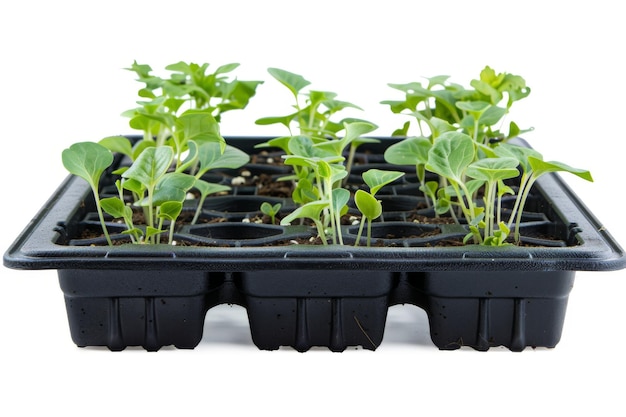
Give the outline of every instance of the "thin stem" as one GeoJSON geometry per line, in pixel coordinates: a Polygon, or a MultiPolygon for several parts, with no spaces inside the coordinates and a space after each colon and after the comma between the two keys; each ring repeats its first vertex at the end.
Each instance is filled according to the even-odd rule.
{"type": "Polygon", "coordinates": [[[175,226],[175,219],[171,219],[173,220],[170,220],[170,226],[168,242],[169,245],[172,245],[173,241],[175,226]]]}
{"type": "Polygon", "coordinates": [[[507,226],[510,230],[516,216],[517,211],[520,207],[521,200],[525,189],[528,187],[528,183],[532,174],[529,176],[525,171],[522,175],[518,192],[515,203],[510,216],[507,226]]]}
{"type": "Polygon", "coordinates": [[[343,185],[345,186],[349,178],[355,156],[356,150],[357,147],[351,143],[349,151],[348,159],[346,162],[346,170],[348,174],[344,178],[342,182],[343,185]]]}
{"type": "Polygon", "coordinates": [[[365,216],[362,216],[360,221],[359,228],[356,238],[355,245],[353,246],[357,246],[359,245],[363,230],[365,221],[365,216]]]}
{"type": "Polygon", "coordinates": [[[100,202],[99,194],[97,189],[93,188],[93,192],[95,197],[95,202],[102,229],[106,239],[109,246],[112,246],[112,242],[105,223],[103,212],[101,207],[100,202]]]}
{"type": "Polygon", "coordinates": [[[525,204],[533,184],[537,178],[533,175],[531,175],[524,189],[523,193],[518,210],[515,223],[515,233],[514,235],[516,243],[520,241],[520,235],[519,231],[521,220],[523,213],[525,204]]]}
{"type": "MultiPolygon", "coordinates": [[[[153,195],[152,189],[148,189],[148,218],[146,219],[148,227],[154,227],[154,221],[153,200],[153,195]]],[[[153,235],[149,239],[151,243],[155,243],[155,239],[153,235]]]]}
{"type": "Polygon", "coordinates": [[[191,222],[192,225],[196,224],[198,220],[202,210],[203,204],[207,196],[205,195],[201,195],[200,199],[197,206],[194,216],[191,222]]]}
{"type": "Polygon", "coordinates": [[[315,224],[318,231],[318,234],[323,243],[323,245],[327,245],[327,238],[324,231],[324,226],[320,220],[314,219],[313,219],[315,224]]]}
{"type": "Polygon", "coordinates": [[[486,223],[484,237],[486,238],[492,235],[495,229],[494,224],[494,202],[495,198],[493,197],[495,192],[497,182],[491,181],[487,184],[487,188],[485,198],[486,223]]]}

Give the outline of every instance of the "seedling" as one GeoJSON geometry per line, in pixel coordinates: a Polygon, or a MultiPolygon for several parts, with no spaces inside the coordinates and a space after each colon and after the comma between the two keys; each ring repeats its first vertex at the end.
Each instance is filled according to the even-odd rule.
{"type": "Polygon", "coordinates": [[[348,190],[336,187],[347,174],[345,168],[341,163],[345,159],[340,156],[331,156],[325,157],[313,156],[285,155],[285,164],[303,167],[312,171],[313,181],[306,179],[298,183],[299,190],[295,194],[303,199],[299,202],[304,204],[282,220],[280,224],[288,224],[295,219],[305,217],[311,218],[313,214],[319,216],[313,220],[318,228],[318,232],[325,243],[326,237],[325,227],[329,227],[333,244],[343,244],[340,218],[346,212],[350,194],[348,190]],[[311,207],[315,208],[311,212],[311,207]]]}
{"type": "Polygon", "coordinates": [[[103,146],[96,143],[86,142],[80,142],[72,145],[67,149],[62,152],[62,159],[64,167],[72,174],[82,178],[89,183],[94,196],[97,212],[99,217],[103,232],[109,245],[113,245],[111,239],[107,230],[100,202],[99,193],[99,182],[101,177],[104,172],[112,163],[114,158],[111,152],[103,146]]]}
{"type": "Polygon", "coordinates": [[[140,106],[123,114],[130,117],[130,127],[143,131],[143,138],[133,144],[128,138],[121,136],[103,138],[99,144],[77,144],[62,153],[64,164],[69,171],[86,179],[92,188],[103,230],[108,243],[112,244],[103,217],[102,209],[115,218],[122,218],[127,228],[126,233],[133,243],[158,243],[157,237],[164,232],[164,223],[169,222],[169,243],[173,242],[175,223],[182,210],[183,202],[192,186],[198,190],[200,197],[192,224],[197,221],[205,198],[212,193],[228,190],[227,186],[212,184],[201,178],[210,170],[220,168],[238,168],[249,161],[248,154],[226,144],[220,133],[219,122],[224,111],[245,108],[261,81],[228,80],[227,74],[237,68],[239,64],[230,64],[219,67],[214,73],[207,73],[208,65],[179,62],[166,67],[171,73],[169,79],[153,75],[150,66],[135,63],[128,69],[138,74],[138,80],[145,85],[138,91],[140,106]],[[100,175],[113,161],[112,151],[127,156],[131,163],[113,172],[122,177],[116,182],[118,196],[100,200],[97,187],[100,175]],[[129,205],[144,209],[145,227],[133,223],[133,210],[129,205]],[[128,205],[126,193],[131,193],[128,205]]]}
{"type": "Polygon", "coordinates": [[[263,202],[260,207],[260,211],[264,214],[270,217],[271,223],[274,224],[276,223],[276,216],[279,212],[282,206],[281,203],[271,204],[267,202],[263,202]]]}
{"type": "Polygon", "coordinates": [[[352,118],[345,118],[336,122],[331,120],[334,115],[341,111],[348,109],[363,110],[354,104],[336,99],[337,93],[325,91],[311,90],[307,93],[302,93],[303,89],[311,84],[310,82],[300,75],[276,68],[269,68],[267,72],[288,89],[294,97],[294,112],[284,116],[266,117],[257,120],[256,124],[262,125],[283,124],[289,131],[289,136],[279,137],[262,144],[258,147],[268,146],[279,147],[288,155],[293,154],[290,143],[293,137],[305,137],[310,138],[313,144],[329,154],[340,156],[349,148],[346,166],[349,173],[350,171],[356,150],[361,144],[379,142],[375,139],[362,137],[378,128],[375,124],[364,120],[352,118]],[[344,133],[343,137],[339,138],[342,131],[344,133]]]}
{"type": "Polygon", "coordinates": [[[428,197],[426,201],[430,207],[429,197],[436,204],[436,193],[437,183],[433,184],[426,184],[426,171],[425,167],[428,162],[428,157],[432,144],[431,139],[421,136],[418,137],[409,137],[388,147],[385,151],[384,158],[388,163],[396,165],[402,165],[415,166],[415,171],[420,184],[420,190],[428,197]]]}
{"type": "Polygon", "coordinates": [[[566,164],[555,161],[544,161],[542,156],[539,152],[529,149],[507,144],[503,144],[495,149],[496,154],[506,157],[512,157],[516,158],[522,171],[519,189],[507,226],[510,228],[515,224],[515,242],[519,241],[520,237],[519,229],[525,205],[532,187],[538,178],[547,173],[554,172],[565,172],[573,174],[588,181],[593,182],[592,174],[587,170],[572,167],[566,164]]]}
{"type": "MultiPolygon", "coordinates": [[[[529,95],[531,90],[521,76],[508,73],[497,73],[487,65],[481,72],[479,78],[470,82],[471,89],[458,84],[449,82],[449,76],[442,75],[428,78],[426,87],[419,82],[412,82],[404,84],[389,84],[389,86],[405,93],[405,100],[386,100],[381,103],[389,105],[392,113],[409,115],[415,118],[419,129],[419,135],[431,138],[431,142],[442,133],[459,130],[471,136],[477,143],[487,144],[505,141],[531,129],[521,130],[515,122],[511,121],[507,132],[501,131],[504,116],[508,114],[513,104],[529,95]]],[[[394,131],[393,136],[408,136],[410,121],[404,123],[403,127],[394,131]]]]}
{"type": "Polygon", "coordinates": [[[358,246],[363,230],[364,224],[367,223],[367,247],[371,247],[371,227],[372,221],[378,218],[382,215],[383,210],[381,202],[375,198],[376,193],[384,186],[395,181],[404,175],[404,172],[392,171],[388,171],[376,169],[370,169],[362,174],[364,182],[371,188],[369,192],[360,189],[356,191],[354,199],[358,209],[361,211],[362,215],[356,240],[355,246],[358,246]]]}

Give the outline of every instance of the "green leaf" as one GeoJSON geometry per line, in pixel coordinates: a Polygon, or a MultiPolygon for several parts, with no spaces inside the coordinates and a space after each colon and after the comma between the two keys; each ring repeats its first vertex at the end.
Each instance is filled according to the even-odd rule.
{"type": "Polygon", "coordinates": [[[198,161],[198,157],[199,153],[198,144],[192,140],[187,142],[187,155],[181,163],[176,169],[176,172],[184,172],[192,167],[198,161]]]}
{"type": "Polygon", "coordinates": [[[301,135],[291,137],[288,143],[288,149],[291,154],[304,157],[314,157],[318,154],[310,137],[301,135]]]}
{"type": "Polygon", "coordinates": [[[226,144],[220,133],[218,123],[208,110],[198,110],[192,109],[186,111],[179,116],[176,121],[176,130],[177,134],[182,135],[182,139],[186,141],[193,140],[198,143],[207,142],[212,142],[219,143],[224,148],[226,144]]]}
{"type": "Polygon", "coordinates": [[[588,181],[593,182],[593,179],[590,172],[587,170],[575,168],[563,163],[555,161],[543,161],[543,160],[533,156],[529,156],[528,159],[530,165],[533,171],[533,176],[538,177],[546,173],[555,172],[568,172],[588,181]]]}
{"type": "Polygon", "coordinates": [[[405,173],[398,171],[394,171],[375,169],[370,169],[362,174],[364,181],[370,188],[370,192],[373,196],[383,187],[388,184],[393,182],[402,177],[405,173]]]}
{"type": "Polygon", "coordinates": [[[490,106],[482,113],[478,121],[480,125],[487,126],[492,126],[498,123],[502,117],[506,114],[507,110],[503,108],[495,106],[490,106]]]}
{"type": "Polygon", "coordinates": [[[502,157],[500,158],[488,158],[477,161],[468,166],[466,171],[466,175],[472,178],[488,182],[494,182],[499,180],[503,180],[516,177],[519,175],[518,167],[518,159],[507,157],[502,157]]]}
{"type": "Polygon", "coordinates": [[[516,145],[509,143],[503,143],[493,149],[496,155],[500,157],[512,157],[516,159],[524,172],[528,172],[532,169],[528,161],[529,156],[532,156],[538,159],[542,160],[543,158],[541,154],[537,151],[531,148],[524,147],[516,145]]]}
{"type": "Polygon", "coordinates": [[[72,145],[67,149],[62,152],[62,161],[65,168],[72,174],[82,178],[88,182],[93,189],[97,189],[100,178],[104,172],[113,162],[113,156],[110,150],[100,144],[92,142],[80,142],[72,145]]]}
{"type": "Polygon", "coordinates": [[[429,153],[428,163],[426,165],[426,169],[457,183],[462,183],[464,172],[468,165],[474,161],[476,152],[473,140],[468,135],[457,132],[445,132],[435,142],[429,153]]]}
{"type": "Polygon", "coordinates": [[[372,123],[368,122],[351,122],[347,123],[344,123],[345,133],[344,137],[342,141],[344,147],[351,143],[353,141],[368,133],[370,133],[378,128],[378,126],[372,123]]]}
{"type": "Polygon", "coordinates": [[[260,211],[265,214],[269,216],[275,216],[279,211],[281,207],[281,203],[277,203],[273,205],[268,202],[263,202],[260,207],[260,211]]]}
{"type": "Polygon", "coordinates": [[[158,217],[166,219],[166,220],[175,221],[181,213],[183,205],[182,202],[176,201],[168,201],[161,204],[158,217]]]}
{"type": "Polygon", "coordinates": [[[384,158],[388,163],[396,165],[406,165],[415,166],[419,164],[426,164],[428,161],[428,157],[429,151],[432,145],[429,139],[424,137],[411,137],[405,139],[390,146],[384,151],[384,158]]]}
{"type": "Polygon", "coordinates": [[[503,97],[501,93],[495,88],[488,83],[484,81],[478,80],[473,80],[469,83],[477,91],[485,96],[489,97],[490,103],[494,105],[500,102],[503,97]]]}
{"type": "Polygon", "coordinates": [[[231,72],[241,65],[238,63],[231,63],[229,64],[222,65],[215,71],[215,75],[231,72]]]}
{"type": "Polygon", "coordinates": [[[135,144],[133,148],[132,161],[136,160],[143,151],[148,148],[152,147],[156,147],[156,143],[152,140],[142,140],[135,144]]]}
{"type": "Polygon", "coordinates": [[[459,101],[454,105],[460,109],[466,111],[471,114],[478,116],[484,112],[490,107],[490,103],[482,101],[459,101]]]}
{"type": "Polygon", "coordinates": [[[297,112],[292,114],[284,116],[276,116],[266,117],[260,118],[255,121],[255,124],[260,125],[282,124],[288,128],[291,122],[298,114],[297,112]]]}
{"type": "Polygon", "coordinates": [[[281,220],[281,225],[288,225],[295,220],[299,218],[307,218],[311,219],[315,221],[319,221],[321,214],[323,210],[329,207],[329,202],[324,200],[320,201],[313,201],[299,207],[281,220]]]}
{"type": "Polygon", "coordinates": [[[125,178],[132,179],[137,181],[150,189],[154,187],[160,179],[167,171],[171,167],[174,156],[174,152],[172,148],[168,146],[154,147],[146,148],[139,156],[127,171],[121,175],[125,178]]]}
{"type": "Polygon", "coordinates": [[[199,145],[198,156],[200,165],[197,176],[200,176],[212,169],[223,168],[235,169],[240,167],[249,162],[249,158],[248,154],[235,147],[228,145],[222,150],[221,144],[214,142],[206,142],[199,145]]]}
{"type": "Polygon", "coordinates": [[[133,160],[133,152],[132,145],[130,141],[127,137],[121,136],[111,136],[101,139],[98,143],[104,146],[112,152],[120,153],[127,156],[133,160]]]}
{"type": "Polygon", "coordinates": [[[220,193],[218,192],[230,191],[231,187],[224,185],[211,183],[197,178],[193,186],[195,188],[200,192],[201,196],[205,197],[211,194],[220,193]]]}
{"type": "Polygon", "coordinates": [[[373,220],[379,217],[382,213],[382,204],[371,194],[363,190],[357,190],[354,197],[356,206],[363,215],[370,220],[373,220]]]}
{"type": "Polygon", "coordinates": [[[336,188],[332,190],[332,207],[335,212],[341,212],[348,202],[350,197],[350,192],[343,188],[336,188]]]}
{"type": "Polygon", "coordinates": [[[132,218],[132,209],[125,204],[122,200],[116,197],[111,197],[109,198],[105,198],[100,201],[102,208],[106,212],[114,218],[132,218]]]}
{"type": "Polygon", "coordinates": [[[332,174],[332,172],[330,164],[323,160],[319,160],[318,162],[317,160],[317,171],[321,178],[331,178],[332,174]]]}
{"type": "Polygon", "coordinates": [[[140,182],[136,180],[132,179],[125,179],[123,182],[123,188],[126,190],[133,192],[138,195],[142,196],[145,190],[145,186],[140,182]]]}
{"type": "MultiPolygon", "coordinates": [[[[182,173],[176,173],[172,172],[163,176],[156,186],[152,201],[153,206],[159,206],[168,201],[183,202],[187,193],[196,182],[196,178],[190,175],[182,173]]],[[[142,205],[147,204],[144,200],[142,205]]]]}
{"type": "Polygon", "coordinates": [[[284,136],[282,137],[274,138],[262,143],[255,145],[255,148],[259,148],[276,147],[288,154],[290,153],[288,146],[288,143],[292,136],[284,136]]]}
{"type": "Polygon", "coordinates": [[[147,240],[148,240],[154,236],[164,232],[164,230],[162,230],[149,226],[146,227],[145,236],[147,240]]]}
{"type": "Polygon", "coordinates": [[[268,68],[268,72],[277,80],[284,85],[296,96],[300,90],[311,83],[305,79],[300,75],[284,70],[276,68],[268,68]]]}

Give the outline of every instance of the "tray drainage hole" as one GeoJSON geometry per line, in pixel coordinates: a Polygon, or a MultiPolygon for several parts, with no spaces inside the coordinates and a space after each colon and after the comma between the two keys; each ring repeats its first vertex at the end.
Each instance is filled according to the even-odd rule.
{"type": "Polygon", "coordinates": [[[265,238],[279,235],[283,233],[282,227],[267,225],[259,225],[247,223],[221,223],[217,224],[209,225],[193,228],[190,232],[191,234],[214,239],[245,240],[265,238]]]}

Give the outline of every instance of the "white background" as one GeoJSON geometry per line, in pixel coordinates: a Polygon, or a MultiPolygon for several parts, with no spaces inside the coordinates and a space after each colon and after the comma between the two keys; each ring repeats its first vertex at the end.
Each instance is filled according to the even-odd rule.
{"type": "MultiPolygon", "coordinates": [[[[304,75],[314,88],[333,91],[364,108],[368,119],[382,127],[377,133],[387,135],[403,121],[378,102],[401,97],[385,84],[419,81],[420,77],[447,74],[462,84],[477,76],[484,65],[524,76],[533,92],[513,109],[512,117],[522,126],[535,126],[526,138],[547,157],[592,170],[596,183],[565,177],[577,193],[617,239],[626,245],[623,209],[614,199],[624,192],[618,177],[623,169],[625,69],[623,55],[626,32],[618,2],[450,1],[175,1],[124,1],[88,2],[23,0],[0,5],[0,110],[2,150],[2,248],[3,252],[66,176],[59,154],[71,143],[131,132],[120,112],[134,106],[137,84],[132,73],[122,70],[136,60],[158,69],[180,60],[211,63],[214,67],[231,62],[242,63],[236,74],[242,79],[266,79],[245,114],[232,112],[223,116],[223,135],[284,134],[275,127],[254,126],[256,117],[285,114],[290,97],[265,71],[271,65],[304,75]]],[[[8,416],[59,414],[64,415],[240,415],[266,412],[275,415],[486,415],[565,415],[575,411],[583,415],[605,416],[623,414],[623,376],[626,371],[623,296],[626,272],[579,272],[571,296],[561,343],[554,349],[528,349],[519,354],[495,347],[485,354],[468,349],[449,352],[437,350],[428,338],[425,314],[414,306],[392,307],[384,340],[377,352],[350,349],[340,354],[317,348],[303,354],[287,348],[272,352],[259,351],[251,342],[243,308],[224,306],[208,312],[203,342],[193,351],[164,348],[155,354],[132,348],[116,354],[100,348],[77,349],[70,340],[63,299],[54,271],[14,271],[2,267],[0,287],[0,414],[8,416]]]]}

